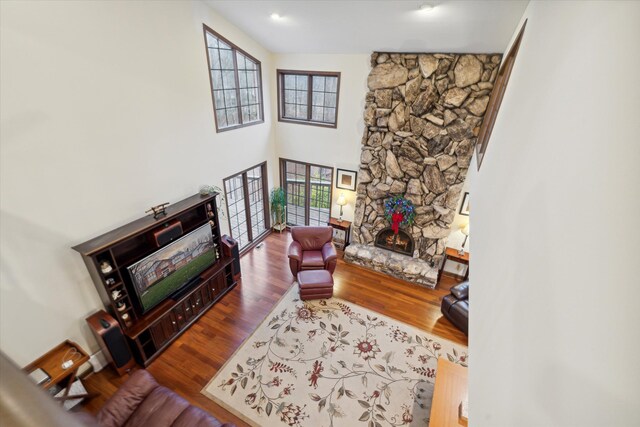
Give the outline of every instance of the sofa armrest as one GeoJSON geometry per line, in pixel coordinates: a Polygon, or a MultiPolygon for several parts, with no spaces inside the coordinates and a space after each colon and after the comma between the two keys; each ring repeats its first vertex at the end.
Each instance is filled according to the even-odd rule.
{"type": "Polygon", "coordinates": [[[98,413],[96,417],[99,423],[103,427],[116,427],[124,425],[133,413],[138,407],[153,390],[159,386],[151,374],[144,370],[138,370],[131,374],[129,378],[104,405],[98,413]]]}
{"type": "Polygon", "coordinates": [[[301,245],[297,241],[293,241],[289,247],[288,252],[288,257],[295,260],[300,262],[302,259],[302,249],[301,245]]]}
{"type": "Polygon", "coordinates": [[[323,245],[322,250],[322,254],[325,264],[329,262],[333,261],[337,259],[337,253],[334,245],[332,242],[328,242],[323,245]]]}
{"type": "Polygon", "coordinates": [[[453,295],[459,300],[461,300],[468,299],[469,287],[469,283],[470,282],[466,281],[464,282],[459,284],[451,288],[450,292],[453,295]]]}

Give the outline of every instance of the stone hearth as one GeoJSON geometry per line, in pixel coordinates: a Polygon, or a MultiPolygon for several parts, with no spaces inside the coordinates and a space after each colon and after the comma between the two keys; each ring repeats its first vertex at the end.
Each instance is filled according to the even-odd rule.
{"type": "Polygon", "coordinates": [[[365,129],[363,137],[352,234],[352,246],[344,259],[411,281],[431,286],[435,285],[437,274],[433,274],[433,282],[421,276],[430,277],[430,269],[440,264],[444,258],[446,243],[460,198],[480,127],[488,104],[501,59],[500,54],[409,54],[372,53],[364,115],[365,129]],[[384,215],[384,201],[394,195],[402,195],[413,203],[416,215],[414,223],[404,229],[414,240],[413,258],[389,252],[374,246],[377,233],[391,225],[384,215]],[[402,265],[412,271],[404,275],[398,270],[402,265]]]}
{"type": "Polygon", "coordinates": [[[376,247],[375,246],[352,243],[345,249],[344,256],[345,261],[381,272],[397,278],[422,285],[434,289],[437,283],[438,268],[431,266],[431,264],[423,260],[376,247]]]}

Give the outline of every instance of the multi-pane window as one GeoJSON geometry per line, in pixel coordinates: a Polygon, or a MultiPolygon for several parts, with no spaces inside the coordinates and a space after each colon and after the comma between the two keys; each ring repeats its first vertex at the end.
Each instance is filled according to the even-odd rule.
{"type": "Polygon", "coordinates": [[[340,72],[319,72],[278,70],[279,120],[299,123],[312,124],[333,127],[337,127],[337,120],[339,85],[340,72]]]}
{"type": "Polygon", "coordinates": [[[210,76],[217,131],[226,130],[251,124],[262,123],[263,115],[261,79],[261,69],[260,62],[225,39],[205,25],[204,28],[210,76]]]}
{"type": "Polygon", "coordinates": [[[266,162],[224,179],[224,184],[229,222],[232,237],[238,241],[240,250],[242,250],[265,234],[269,227],[265,213],[268,212],[266,190],[266,162]]]}
{"type": "Polygon", "coordinates": [[[332,182],[333,168],[325,166],[311,164],[289,160],[281,159],[281,181],[287,197],[287,225],[327,225],[330,217],[332,182]]]}

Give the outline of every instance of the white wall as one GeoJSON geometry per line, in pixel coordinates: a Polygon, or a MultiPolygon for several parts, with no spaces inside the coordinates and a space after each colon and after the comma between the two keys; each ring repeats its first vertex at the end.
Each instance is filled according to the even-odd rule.
{"type": "MultiPolygon", "coordinates": [[[[370,55],[365,54],[341,55],[309,54],[274,54],[275,68],[280,69],[319,71],[336,71],[341,73],[337,128],[325,128],[277,121],[277,96],[273,96],[272,105],[275,122],[275,131],[279,157],[330,166],[337,168],[358,171],[364,125],[363,115],[366,94],[368,90],[366,82],[370,69],[370,55]]],[[[335,188],[336,171],[334,170],[333,205],[332,216],[339,216],[339,207],[335,203],[341,192],[345,195],[348,205],[344,207],[343,219],[352,220],[356,193],[335,188]]],[[[275,78],[272,82],[272,93],[277,94],[275,78]]]]}
{"type": "Polygon", "coordinates": [[[98,349],[82,319],[102,306],[80,256],[70,247],[143,215],[149,206],[164,202],[175,202],[197,192],[200,184],[222,185],[222,178],[268,159],[271,186],[278,175],[270,105],[265,102],[265,123],[216,135],[202,29],[204,22],[263,62],[264,98],[270,100],[274,68],[271,53],[199,2],[183,1],[143,2],[17,2],[1,1],[1,9],[1,146],[1,184],[0,348],[19,364],[26,364],[66,338],[75,340],[89,351],[98,349]]]}
{"type": "Polygon", "coordinates": [[[473,204],[471,215],[473,240],[471,248],[472,309],[470,323],[470,407],[473,426],[635,426],[640,418],[640,369],[637,362],[640,318],[637,241],[640,237],[637,217],[640,210],[640,144],[640,86],[637,79],[640,68],[640,2],[536,2],[530,2],[525,15],[529,22],[482,167],[472,184],[473,204]]]}

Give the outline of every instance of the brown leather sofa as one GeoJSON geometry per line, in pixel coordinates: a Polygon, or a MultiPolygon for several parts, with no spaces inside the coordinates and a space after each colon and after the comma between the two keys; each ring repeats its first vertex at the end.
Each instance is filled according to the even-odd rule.
{"type": "Polygon", "coordinates": [[[98,425],[102,427],[115,427],[124,426],[128,427],[143,426],[166,427],[232,427],[233,424],[222,423],[204,411],[190,404],[184,399],[165,387],[159,385],[151,374],[144,370],[137,370],[130,377],[105,404],[95,417],[98,425]]]}
{"type": "Polygon", "coordinates": [[[299,271],[323,269],[333,273],[337,263],[337,253],[335,247],[332,242],[333,228],[329,226],[296,226],[291,228],[291,233],[293,240],[288,250],[288,254],[291,272],[295,277],[299,271]]]}
{"type": "Polygon", "coordinates": [[[444,297],[441,306],[441,310],[444,316],[454,324],[458,328],[468,335],[469,302],[468,300],[469,286],[469,282],[466,281],[451,288],[450,293],[444,297]]]}
{"type": "Polygon", "coordinates": [[[33,383],[21,369],[20,369],[0,351],[0,425],[20,427],[45,426],[52,427],[108,427],[123,426],[184,427],[188,426],[203,427],[233,427],[233,424],[224,424],[202,410],[192,405],[168,389],[159,385],[147,371],[141,370],[136,371],[105,404],[95,417],[85,412],[68,412],[45,391],[33,383]]]}

